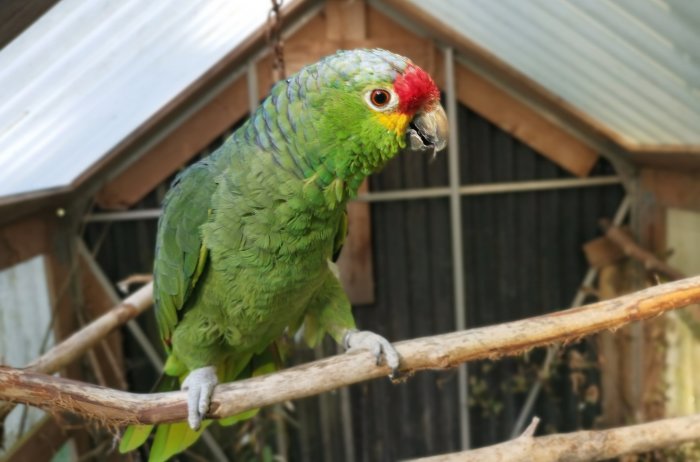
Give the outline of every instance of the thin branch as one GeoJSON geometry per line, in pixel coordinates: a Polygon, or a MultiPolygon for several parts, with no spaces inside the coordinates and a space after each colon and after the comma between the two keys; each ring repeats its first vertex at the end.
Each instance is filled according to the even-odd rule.
{"type": "Polygon", "coordinates": [[[152,283],[142,287],[125,299],[118,305],[85,326],[29,364],[26,368],[36,372],[53,373],[72,363],[113,330],[140,314],[152,305],[152,283]]]}
{"type": "Polygon", "coordinates": [[[682,272],[656,257],[653,253],[639,245],[622,227],[611,225],[608,220],[600,220],[600,227],[605,231],[606,237],[620,247],[626,256],[630,257],[642,263],[646,270],[659,273],[671,280],[677,280],[685,277],[682,272]]]}
{"type": "MultiPolygon", "coordinates": [[[[618,298],[533,318],[487,327],[400,342],[395,345],[402,359],[401,371],[405,373],[428,369],[444,369],[472,360],[512,355],[557,341],[572,341],[601,330],[618,328],[625,324],[656,316],[666,311],[700,301],[700,276],[656,286],[618,298]]],[[[0,399],[33,405],[50,411],[70,411],[109,425],[168,422],[185,420],[187,412],[184,392],[155,393],[146,395],[130,393],[24,370],[0,367],[0,399]]],[[[214,394],[209,417],[218,418],[234,415],[249,409],[314,395],[344,386],[387,375],[391,371],[385,366],[376,366],[370,352],[339,355],[288,369],[272,374],[218,386],[214,394]]]]}
{"type": "MultiPolygon", "coordinates": [[[[29,364],[24,370],[48,374],[52,374],[60,370],[73,362],[84,354],[113,330],[141,313],[152,305],[152,283],[144,286],[125,299],[117,306],[85,326],[29,364]]],[[[0,429],[6,416],[15,405],[8,403],[0,403],[0,429]]],[[[2,401],[2,395],[0,395],[0,401],[2,401]]]]}
{"type": "Polygon", "coordinates": [[[543,462],[565,461],[570,462],[583,462],[610,459],[628,454],[646,452],[700,439],[700,414],[690,416],[667,419],[636,425],[597,431],[586,431],[538,437],[519,437],[503,443],[474,450],[416,459],[411,462],[469,462],[484,461],[517,462],[525,460],[543,462]]]}

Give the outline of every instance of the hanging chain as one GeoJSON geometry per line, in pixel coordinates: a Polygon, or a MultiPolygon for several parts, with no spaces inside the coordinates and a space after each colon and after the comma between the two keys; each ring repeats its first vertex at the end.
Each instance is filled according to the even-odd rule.
{"type": "Polygon", "coordinates": [[[268,16],[268,26],[267,37],[268,43],[272,48],[274,57],[273,60],[273,81],[275,82],[282,79],[286,76],[285,67],[283,43],[281,38],[282,18],[280,11],[282,0],[271,0],[272,6],[268,16]]]}

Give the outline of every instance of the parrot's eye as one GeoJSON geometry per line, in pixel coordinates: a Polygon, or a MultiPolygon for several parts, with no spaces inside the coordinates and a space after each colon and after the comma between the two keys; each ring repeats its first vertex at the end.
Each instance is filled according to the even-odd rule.
{"type": "Polygon", "coordinates": [[[378,88],[380,89],[373,89],[367,92],[366,97],[367,103],[374,109],[385,111],[395,106],[397,102],[397,99],[392,91],[385,89],[378,88]]]}
{"type": "Polygon", "coordinates": [[[381,108],[387,105],[391,101],[391,96],[389,92],[385,90],[381,89],[376,89],[371,92],[370,98],[371,102],[376,106],[381,108]]]}

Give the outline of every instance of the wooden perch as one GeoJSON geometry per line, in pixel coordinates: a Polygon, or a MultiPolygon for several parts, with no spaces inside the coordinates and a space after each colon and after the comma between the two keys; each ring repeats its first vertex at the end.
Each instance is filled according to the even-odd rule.
{"type": "Polygon", "coordinates": [[[516,462],[525,461],[552,462],[556,461],[581,462],[609,459],[629,454],[645,452],[700,439],[700,414],[690,416],[673,418],[629,426],[597,431],[583,431],[538,437],[522,436],[503,443],[473,450],[417,459],[411,462],[470,462],[483,461],[516,462]]]}
{"type": "MultiPolygon", "coordinates": [[[[666,311],[700,301],[700,276],[653,287],[618,298],[533,318],[492,326],[400,342],[395,345],[402,358],[401,371],[408,374],[418,370],[450,368],[466,361],[511,355],[559,341],[572,341],[601,330],[618,328],[625,324],[656,316],[666,311]]],[[[108,425],[169,422],[185,420],[187,411],[184,392],[155,393],[146,395],[124,392],[25,370],[0,367],[0,399],[39,407],[49,411],[69,411],[108,425]]],[[[359,382],[388,375],[388,367],[374,365],[373,357],[368,351],[336,356],[291,368],[272,374],[217,386],[208,417],[220,418],[236,414],[249,409],[314,395],[359,382]]]]}

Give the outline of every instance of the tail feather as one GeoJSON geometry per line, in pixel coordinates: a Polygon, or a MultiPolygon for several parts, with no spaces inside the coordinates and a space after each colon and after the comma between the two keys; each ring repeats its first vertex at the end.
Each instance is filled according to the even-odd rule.
{"type": "MultiPolygon", "coordinates": [[[[165,461],[176,454],[185,450],[197,441],[203,430],[211,424],[213,420],[204,420],[199,431],[192,430],[186,422],[181,422],[166,424],[159,424],[156,429],[149,457],[149,462],[160,462],[165,461]]],[[[282,355],[278,345],[274,345],[256,354],[247,355],[234,362],[234,358],[219,365],[218,370],[219,379],[223,383],[270,373],[280,368],[280,359],[282,355]]],[[[120,453],[125,453],[136,449],[145,443],[152,432],[154,425],[131,425],[123,433],[119,447],[120,453]]],[[[181,380],[185,377],[174,377],[163,374],[153,388],[154,392],[170,391],[179,389],[181,380]]],[[[228,426],[252,418],[258,413],[260,409],[252,409],[217,421],[221,426],[228,426]]]]}

